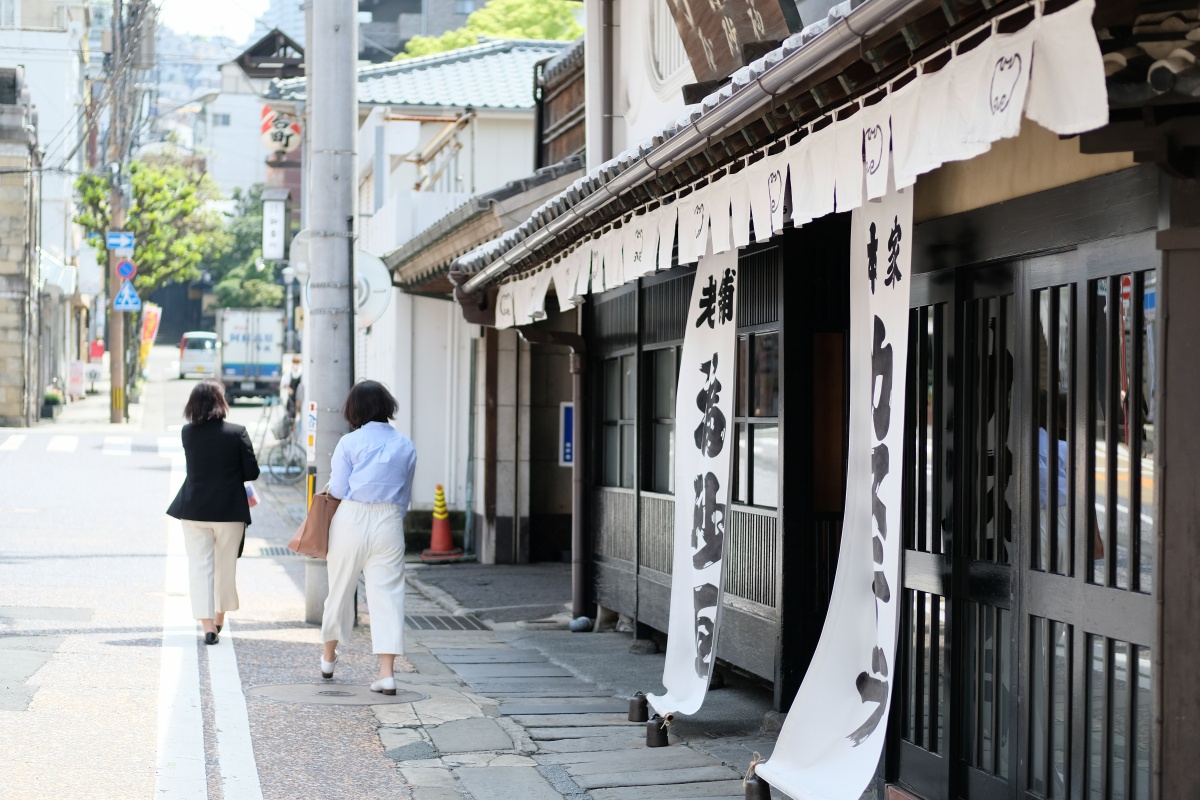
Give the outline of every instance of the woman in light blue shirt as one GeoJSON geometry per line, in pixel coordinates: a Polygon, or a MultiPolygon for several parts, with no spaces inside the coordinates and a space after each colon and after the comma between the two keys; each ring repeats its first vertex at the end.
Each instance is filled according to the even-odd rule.
{"type": "Polygon", "coordinates": [[[379,676],[370,689],[388,695],[395,695],[394,660],[403,651],[405,574],[404,518],[409,506],[417,453],[411,440],[388,424],[398,410],[396,400],[381,383],[368,380],[354,385],[344,405],[343,415],[353,430],[339,441],[332,458],[329,494],[341,501],[330,525],[328,561],[329,592],[323,612],[321,674],[331,680],[337,659],[336,644],[350,640],[355,614],[354,595],[359,573],[364,573],[370,617],[373,652],[379,656],[379,676]]]}

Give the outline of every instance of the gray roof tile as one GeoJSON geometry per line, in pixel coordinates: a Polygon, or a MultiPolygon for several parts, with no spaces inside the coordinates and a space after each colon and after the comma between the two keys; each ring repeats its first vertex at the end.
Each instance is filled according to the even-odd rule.
{"type": "MultiPolygon", "coordinates": [[[[572,42],[503,39],[490,41],[463,49],[379,65],[364,66],[358,70],[358,101],[363,104],[510,109],[529,109],[534,107],[533,88],[533,68],[536,63],[556,56],[572,47],[572,42]]],[[[305,98],[306,88],[304,78],[275,82],[267,96],[274,99],[301,100],[305,98]]]]}

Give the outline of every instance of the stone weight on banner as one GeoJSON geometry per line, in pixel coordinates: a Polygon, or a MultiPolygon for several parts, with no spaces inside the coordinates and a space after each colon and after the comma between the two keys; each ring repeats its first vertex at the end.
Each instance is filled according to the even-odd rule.
{"type": "Polygon", "coordinates": [[[649,720],[648,711],[648,702],[643,692],[638,691],[629,701],[629,705],[628,720],[632,722],[646,722],[649,720]]]}
{"type": "Polygon", "coordinates": [[[673,720],[673,715],[669,714],[664,717],[656,714],[646,722],[646,746],[654,748],[669,746],[669,728],[673,720]]]}

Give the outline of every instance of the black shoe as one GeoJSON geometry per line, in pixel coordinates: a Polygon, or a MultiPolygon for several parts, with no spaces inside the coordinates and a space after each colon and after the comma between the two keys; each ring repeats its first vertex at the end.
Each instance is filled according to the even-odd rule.
{"type": "Polygon", "coordinates": [[[207,645],[213,645],[217,644],[219,640],[218,636],[216,632],[206,632],[204,635],[204,643],[207,645]]]}
{"type": "Polygon", "coordinates": [[[222,629],[223,626],[221,625],[215,625],[217,633],[220,633],[222,629]]]}

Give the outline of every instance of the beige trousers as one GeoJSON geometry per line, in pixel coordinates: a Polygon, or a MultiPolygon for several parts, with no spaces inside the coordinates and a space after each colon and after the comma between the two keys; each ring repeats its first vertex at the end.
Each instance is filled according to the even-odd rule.
{"type": "Polygon", "coordinates": [[[403,516],[399,506],[388,504],[367,504],[343,499],[331,521],[327,559],[329,590],[323,612],[322,641],[350,642],[355,613],[354,595],[360,571],[364,575],[370,618],[373,654],[403,654],[405,574],[405,546],[403,516]]]}
{"type": "Polygon", "coordinates": [[[240,607],[235,583],[237,556],[245,528],[243,522],[212,522],[181,520],[189,566],[190,590],[193,617],[197,619],[212,619],[217,611],[222,613],[236,610],[240,607]]]}

